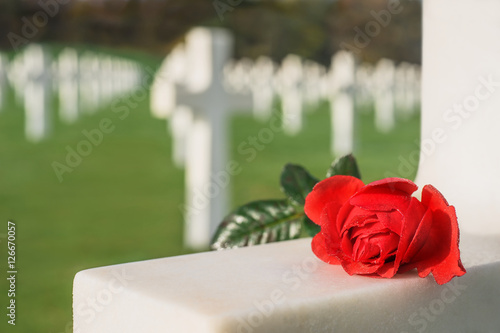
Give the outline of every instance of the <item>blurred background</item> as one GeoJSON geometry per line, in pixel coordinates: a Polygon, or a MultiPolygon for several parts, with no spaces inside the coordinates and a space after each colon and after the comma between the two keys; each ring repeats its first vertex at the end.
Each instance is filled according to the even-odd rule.
{"type": "Polygon", "coordinates": [[[220,190],[227,193],[226,212],[246,202],[267,198],[281,198],[278,175],[287,162],[304,165],[316,177],[323,179],[330,163],[341,154],[353,151],[359,163],[365,183],[388,176],[414,177],[418,163],[420,55],[421,45],[421,1],[301,0],[226,1],[186,0],[4,0],[0,2],[0,214],[1,308],[7,307],[7,220],[17,224],[17,319],[15,328],[7,324],[2,310],[1,332],[72,332],[72,279],[78,271],[93,267],[190,253],[208,248],[186,243],[185,225],[191,183],[185,180],[209,169],[210,159],[235,163],[239,169],[220,190]],[[197,123],[208,126],[227,126],[227,132],[214,130],[221,143],[199,153],[191,140],[197,123]],[[194,27],[223,28],[229,32],[227,43],[210,39],[210,33],[189,35],[194,27]],[[234,100],[214,118],[203,116],[212,110],[204,110],[217,98],[234,100]],[[212,78],[202,87],[192,87],[191,80],[206,72],[212,78]],[[227,48],[228,56],[203,52],[227,48]],[[214,63],[215,58],[223,60],[221,72],[214,63]],[[282,129],[276,130],[272,119],[278,119],[282,129]],[[184,102],[194,110],[180,107],[184,102]]]}

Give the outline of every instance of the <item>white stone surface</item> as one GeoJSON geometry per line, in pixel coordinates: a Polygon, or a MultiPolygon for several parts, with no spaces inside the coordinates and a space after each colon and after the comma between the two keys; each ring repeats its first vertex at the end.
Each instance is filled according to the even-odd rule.
{"type": "Polygon", "coordinates": [[[425,1],[424,6],[423,79],[422,104],[422,146],[417,184],[421,185],[430,183],[437,187],[456,208],[461,230],[479,234],[500,234],[500,148],[498,150],[500,117],[500,37],[500,2],[495,0],[474,1],[470,0],[442,0],[440,1],[425,1]],[[453,14],[449,15],[452,7],[453,14]]]}
{"type": "Polygon", "coordinates": [[[329,265],[318,260],[310,249],[310,238],[247,248],[174,257],[92,269],[77,273],[74,283],[74,333],[135,333],[139,332],[158,333],[170,332],[223,333],[254,333],[391,332],[497,332],[500,325],[500,289],[497,284],[500,273],[500,239],[467,235],[463,235],[461,245],[462,259],[468,273],[442,286],[437,285],[431,277],[419,278],[415,272],[409,272],[392,279],[373,278],[347,275],[340,266],[329,265]]]}

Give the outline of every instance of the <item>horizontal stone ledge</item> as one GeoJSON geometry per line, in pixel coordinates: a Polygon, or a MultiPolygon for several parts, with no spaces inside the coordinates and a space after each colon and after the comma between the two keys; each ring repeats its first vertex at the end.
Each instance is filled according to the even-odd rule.
{"type": "Polygon", "coordinates": [[[325,264],[316,258],[310,248],[311,239],[305,239],[217,252],[211,252],[137,262],[85,270],[76,275],[74,283],[74,333],[135,333],[140,332],[159,333],[174,332],[203,333],[252,333],[390,332],[496,332],[500,326],[500,290],[498,278],[500,274],[500,236],[490,237],[463,235],[460,246],[467,274],[442,286],[437,285],[431,277],[422,279],[413,271],[389,279],[349,276],[341,267],[325,264]]]}

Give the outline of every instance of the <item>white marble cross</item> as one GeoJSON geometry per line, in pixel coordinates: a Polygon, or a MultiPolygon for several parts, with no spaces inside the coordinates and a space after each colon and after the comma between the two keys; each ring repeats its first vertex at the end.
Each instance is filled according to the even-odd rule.
{"type": "Polygon", "coordinates": [[[386,133],[393,129],[395,125],[394,94],[395,65],[393,61],[388,59],[381,59],[377,64],[373,75],[374,79],[375,95],[375,126],[380,131],[386,133]]]}
{"type": "Polygon", "coordinates": [[[420,92],[419,70],[417,65],[412,64],[405,62],[403,62],[397,66],[395,74],[395,85],[394,89],[395,101],[395,106],[396,112],[404,118],[407,118],[414,114],[418,106],[417,103],[420,92]]]}
{"type": "Polygon", "coordinates": [[[188,151],[188,142],[192,129],[194,113],[189,107],[183,105],[175,106],[174,112],[170,116],[170,121],[168,122],[169,130],[173,137],[172,157],[175,165],[180,168],[185,167],[188,151]]]}
{"type": "Polygon", "coordinates": [[[237,60],[230,60],[224,67],[224,86],[229,93],[241,95],[251,95],[253,102],[253,113],[255,118],[262,121],[268,120],[271,117],[275,91],[274,83],[276,79],[275,74],[275,65],[270,57],[261,56],[254,61],[248,58],[244,58],[237,60]]]}
{"type": "Polygon", "coordinates": [[[313,110],[317,108],[322,97],[321,85],[326,75],[326,69],[322,65],[310,60],[304,61],[304,103],[308,110],[313,110]]]}
{"type": "Polygon", "coordinates": [[[279,87],[281,98],[283,117],[283,129],[286,134],[292,135],[296,135],[302,130],[303,122],[302,116],[303,108],[303,93],[302,89],[303,71],[302,60],[299,56],[291,54],[283,59],[279,72],[279,87]]]}
{"type": "Polygon", "coordinates": [[[228,61],[223,68],[223,72],[224,86],[226,90],[236,93],[247,93],[251,92],[252,78],[251,74],[254,67],[254,63],[251,59],[247,58],[243,58],[241,59],[228,61]]]}
{"type": "Polygon", "coordinates": [[[419,65],[413,64],[409,64],[406,74],[406,80],[405,103],[405,109],[408,116],[416,112],[420,106],[421,84],[421,70],[419,65]]]}
{"type": "Polygon", "coordinates": [[[151,113],[158,118],[169,118],[168,126],[173,138],[173,160],[177,166],[186,168],[185,180],[186,200],[184,211],[185,223],[184,243],[191,248],[203,248],[207,246],[216,227],[227,212],[228,202],[228,189],[231,173],[228,169],[228,154],[227,119],[232,111],[249,111],[253,107],[249,73],[252,66],[251,61],[237,63],[227,66],[232,50],[232,38],[229,33],[221,29],[195,28],[187,34],[185,43],[176,47],[166,58],[157,72],[152,88],[151,97],[151,113]]]}
{"type": "Polygon", "coordinates": [[[456,206],[460,226],[463,231],[485,235],[500,234],[500,150],[498,146],[500,139],[500,38],[500,1],[465,1],[442,0],[426,2],[427,20],[424,29],[423,77],[422,90],[422,120],[420,160],[417,180],[420,184],[431,183],[441,190],[447,199],[456,206]],[[447,14],[453,6],[453,15],[447,14]],[[462,20],[467,17],[467,24],[462,20]]]}
{"type": "Polygon", "coordinates": [[[182,44],[175,47],[171,52],[164,60],[156,73],[154,80],[151,87],[151,95],[150,100],[151,108],[151,112],[154,117],[161,119],[167,119],[172,115],[176,107],[176,98],[175,100],[176,85],[184,85],[185,77],[187,70],[187,63],[184,44],[182,44]]]}
{"type": "Polygon", "coordinates": [[[367,63],[363,63],[356,67],[356,85],[355,94],[356,106],[360,106],[360,111],[365,110],[372,105],[373,101],[373,97],[374,85],[372,77],[373,71],[373,66],[367,63]]]}
{"type": "Polygon", "coordinates": [[[87,51],[78,58],[78,70],[75,69],[75,73],[78,71],[79,101],[79,110],[90,113],[96,112],[100,108],[108,103],[112,102],[115,97],[129,93],[135,89],[140,85],[141,70],[137,64],[132,61],[109,56],[105,56],[87,51]]]}
{"type": "Polygon", "coordinates": [[[51,129],[52,91],[52,75],[50,58],[47,52],[40,45],[34,44],[30,44],[24,51],[25,64],[28,79],[25,86],[24,100],[25,112],[25,134],[27,139],[33,142],[37,142],[45,138],[49,133],[51,129]]]}
{"type": "MultiPolygon", "coordinates": [[[[137,63],[130,60],[122,59],[118,59],[116,68],[113,69],[113,84],[119,87],[116,92],[116,95],[125,95],[129,93],[141,85],[142,71],[137,63]]],[[[99,70],[102,72],[103,61],[101,55],[99,62],[99,70]]],[[[99,84],[102,87],[105,78],[101,77],[99,84]]],[[[104,97],[101,92],[100,96],[100,100],[103,101],[104,97]]]]}
{"type": "MultiPolygon", "coordinates": [[[[16,54],[14,58],[10,63],[8,69],[8,80],[14,91],[15,97],[15,102],[20,105],[24,105],[24,100],[25,86],[28,79],[27,67],[26,65],[27,61],[26,52],[21,52],[16,54]]],[[[27,47],[24,51],[29,50],[27,47]]]]}
{"type": "Polygon", "coordinates": [[[500,272],[500,235],[496,239],[466,238],[462,241],[463,262],[470,272],[440,287],[430,277],[423,279],[410,272],[392,279],[384,279],[347,275],[340,266],[329,265],[318,260],[311,252],[311,239],[304,239],[239,249],[152,260],[98,268],[80,272],[75,276],[73,293],[74,333],[130,333],[143,332],[154,333],[177,332],[216,333],[308,333],[357,332],[390,333],[431,332],[496,332],[499,326],[500,290],[497,285],[500,272]]]}
{"type": "Polygon", "coordinates": [[[251,78],[251,86],[253,97],[254,114],[256,118],[262,121],[268,120],[271,116],[275,92],[274,79],[276,68],[271,58],[263,56],[260,56],[255,62],[250,74],[251,78]]]}
{"type": "Polygon", "coordinates": [[[346,51],[339,51],[332,59],[331,69],[329,74],[330,78],[330,106],[332,131],[330,147],[333,154],[337,156],[348,154],[353,152],[354,140],[354,103],[355,71],[355,60],[353,55],[346,51]]]}
{"type": "Polygon", "coordinates": [[[58,80],[59,106],[59,115],[62,120],[67,123],[73,123],[78,119],[79,113],[79,73],[78,54],[76,50],[68,48],[65,48],[59,55],[57,64],[58,80]]]}
{"type": "MultiPolygon", "coordinates": [[[[54,90],[59,98],[59,116],[63,122],[72,123],[76,121],[82,109],[92,113],[106,103],[110,102],[119,94],[124,94],[134,90],[140,83],[141,71],[136,63],[129,60],[118,60],[109,56],[104,57],[100,55],[88,52],[80,58],[76,50],[69,48],[62,50],[55,60],[45,46],[32,43],[16,55],[14,59],[8,64],[7,75],[8,81],[15,91],[16,102],[24,106],[26,114],[25,121],[25,130],[27,139],[34,142],[38,142],[50,133],[53,108],[52,102],[54,90]]],[[[5,79],[6,65],[0,58],[0,82],[5,79]]]]}
{"type": "Polygon", "coordinates": [[[2,53],[0,53],[0,111],[2,111],[5,102],[6,96],[7,84],[8,84],[7,80],[7,76],[8,62],[7,56],[2,53]]]}
{"type": "Polygon", "coordinates": [[[98,82],[99,75],[98,68],[96,60],[96,56],[90,52],[86,52],[80,56],[79,65],[80,79],[79,88],[80,104],[79,108],[84,112],[91,113],[96,111],[99,106],[99,92],[95,93],[99,87],[96,83],[98,82]]]}
{"type": "Polygon", "coordinates": [[[189,107],[193,112],[187,143],[186,162],[186,189],[185,230],[184,237],[186,245],[195,248],[202,248],[207,246],[217,226],[227,213],[228,205],[228,187],[232,172],[228,162],[228,146],[227,121],[230,111],[240,109],[252,109],[252,98],[250,94],[237,95],[226,92],[223,85],[223,69],[232,52],[232,37],[227,31],[220,29],[196,28],[187,35],[186,52],[187,68],[185,88],[177,87],[176,92],[176,104],[189,107]]]}
{"type": "Polygon", "coordinates": [[[184,86],[188,66],[186,58],[185,44],[178,44],[163,61],[160,67],[157,71],[151,87],[150,106],[153,117],[161,119],[170,119],[167,125],[173,139],[172,156],[174,162],[177,167],[185,167],[187,150],[187,144],[193,117],[193,112],[189,107],[176,105],[176,86],[184,86]]]}
{"type": "Polygon", "coordinates": [[[404,62],[403,62],[395,67],[394,78],[394,108],[397,113],[405,113],[406,101],[407,75],[407,71],[409,64],[404,62]]]}
{"type": "Polygon", "coordinates": [[[114,59],[110,56],[106,56],[100,55],[100,70],[98,75],[100,82],[100,92],[101,100],[103,104],[111,103],[116,96],[114,91],[117,84],[115,78],[116,73],[113,67],[114,59]]]}

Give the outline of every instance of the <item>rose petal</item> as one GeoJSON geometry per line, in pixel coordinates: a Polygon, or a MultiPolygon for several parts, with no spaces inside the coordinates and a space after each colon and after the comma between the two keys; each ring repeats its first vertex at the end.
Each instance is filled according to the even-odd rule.
{"type": "Polygon", "coordinates": [[[377,217],[379,222],[387,228],[395,233],[399,235],[401,235],[403,226],[403,215],[398,211],[393,211],[391,212],[377,212],[377,217]]]}
{"type": "Polygon", "coordinates": [[[357,261],[353,261],[351,257],[344,255],[340,255],[340,262],[345,271],[350,275],[359,274],[363,275],[376,273],[383,264],[384,263],[366,263],[357,261]]]}
{"type": "Polygon", "coordinates": [[[388,187],[392,190],[397,191],[402,191],[410,195],[418,189],[418,187],[415,183],[410,180],[403,178],[391,177],[393,178],[387,178],[375,181],[367,185],[369,187],[380,187],[378,186],[388,187]]]}
{"type": "Polygon", "coordinates": [[[431,273],[438,284],[443,284],[449,282],[454,276],[462,276],[466,272],[461,262],[459,249],[458,245],[459,241],[459,232],[457,219],[455,210],[453,206],[449,206],[447,202],[440,192],[431,185],[427,185],[423,188],[422,197],[422,204],[428,207],[432,213],[432,224],[426,241],[423,247],[412,259],[408,266],[417,268],[420,277],[424,277],[431,273]]]}
{"type": "Polygon", "coordinates": [[[396,252],[399,240],[399,236],[387,229],[384,229],[384,232],[361,237],[354,242],[352,259],[355,261],[378,263],[384,263],[390,257],[394,257],[396,252]]]}
{"type": "Polygon", "coordinates": [[[380,249],[380,259],[384,260],[396,251],[399,243],[400,237],[396,234],[392,232],[388,231],[382,234],[377,234],[371,237],[371,243],[379,247],[380,249]]]}
{"type": "MultiPolygon", "coordinates": [[[[357,207],[352,206],[348,201],[339,209],[339,210],[337,214],[337,218],[335,223],[337,228],[340,232],[342,232],[346,230],[345,225],[347,220],[348,221],[349,220],[348,216],[352,216],[351,214],[352,210],[357,207]]],[[[360,209],[362,208],[357,208],[360,209]]]]}
{"type": "Polygon", "coordinates": [[[336,256],[336,254],[339,250],[340,244],[340,236],[335,223],[329,223],[332,219],[334,220],[338,210],[337,203],[333,202],[324,209],[320,219],[320,224],[322,225],[321,230],[313,239],[312,244],[312,250],[321,260],[331,264],[340,264],[340,262],[336,256]],[[333,214],[333,219],[331,216],[333,214]]]}
{"type": "Polygon", "coordinates": [[[407,210],[404,214],[404,220],[395,259],[391,265],[385,265],[377,272],[380,276],[389,278],[394,276],[400,269],[401,262],[404,262],[405,255],[410,244],[414,238],[416,230],[419,226],[426,211],[425,207],[416,198],[412,198],[409,206],[407,210]]]}
{"type": "Polygon", "coordinates": [[[353,251],[353,260],[358,261],[366,261],[371,259],[380,255],[380,247],[370,241],[370,236],[365,236],[361,237],[354,242],[353,251]]]}
{"type": "Polygon", "coordinates": [[[350,211],[348,216],[344,218],[343,213],[347,211],[342,210],[342,215],[339,210],[338,216],[341,217],[341,221],[337,220],[337,227],[341,233],[355,227],[363,227],[367,223],[371,223],[374,219],[376,222],[376,216],[373,212],[367,211],[361,208],[357,207],[352,207],[351,205],[352,209],[350,211]]]}
{"type": "Polygon", "coordinates": [[[421,250],[428,240],[429,235],[432,227],[433,220],[432,215],[432,211],[429,209],[427,209],[422,217],[420,222],[417,225],[417,230],[414,231],[413,234],[410,234],[411,230],[408,230],[405,236],[405,240],[410,239],[411,241],[406,249],[402,248],[400,253],[405,255],[401,258],[402,263],[406,263],[411,262],[417,253],[421,250]]]}
{"type": "Polygon", "coordinates": [[[353,246],[352,241],[349,236],[349,235],[348,231],[344,231],[341,235],[341,237],[340,248],[341,252],[350,257],[352,257],[353,246]]]}
{"type": "Polygon", "coordinates": [[[384,278],[390,278],[394,277],[398,270],[395,266],[395,262],[393,260],[392,262],[388,262],[383,264],[376,272],[376,274],[384,278]]]}
{"type": "Polygon", "coordinates": [[[333,202],[337,203],[337,207],[340,209],[346,201],[364,185],[362,181],[355,177],[338,175],[324,180],[315,185],[313,189],[306,198],[304,209],[305,213],[311,220],[317,224],[320,224],[321,214],[328,204],[333,202]]]}
{"type": "Polygon", "coordinates": [[[326,241],[323,233],[319,232],[321,233],[316,234],[313,239],[312,242],[312,250],[315,255],[321,260],[329,264],[336,264],[336,265],[340,264],[340,263],[339,259],[335,256],[329,253],[328,249],[327,248],[326,241]]]}
{"type": "Polygon", "coordinates": [[[325,238],[326,243],[329,253],[333,254],[337,252],[340,247],[341,239],[341,233],[334,222],[338,211],[338,207],[336,202],[333,202],[324,209],[320,219],[321,231],[325,238]]]}
{"type": "Polygon", "coordinates": [[[395,209],[401,212],[406,211],[411,199],[411,194],[419,188],[414,183],[409,180],[400,178],[388,178],[370,183],[358,191],[350,200],[350,204],[367,210],[376,211],[391,211],[395,209]]]}
{"type": "Polygon", "coordinates": [[[372,221],[368,222],[363,226],[361,227],[353,227],[353,228],[349,230],[350,234],[350,238],[354,239],[356,237],[372,235],[374,234],[383,232],[388,229],[382,224],[377,220],[372,221]]]}

